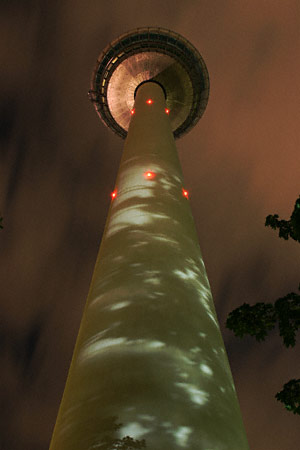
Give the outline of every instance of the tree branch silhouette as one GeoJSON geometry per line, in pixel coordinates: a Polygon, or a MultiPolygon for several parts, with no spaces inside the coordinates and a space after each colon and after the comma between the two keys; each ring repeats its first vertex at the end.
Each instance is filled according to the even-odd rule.
{"type": "MultiPolygon", "coordinates": [[[[246,335],[253,336],[258,342],[264,341],[270,331],[274,329],[277,323],[280,336],[282,337],[284,346],[289,347],[294,347],[296,343],[296,334],[300,327],[300,295],[296,293],[292,292],[272,303],[257,303],[252,306],[246,303],[230,312],[226,321],[226,327],[234,332],[235,336],[242,338],[246,335]]],[[[288,241],[289,237],[300,243],[300,195],[295,204],[294,209],[289,220],[280,220],[277,214],[266,216],[265,225],[275,229],[279,229],[279,237],[288,241]]],[[[278,401],[282,402],[287,410],[300,415],[300,379],[293,379],[284,385],[283,390],[276,394],[275,397],[278,401]]],[[[300,292],[300,283],[298,288],[300,292]]]]}

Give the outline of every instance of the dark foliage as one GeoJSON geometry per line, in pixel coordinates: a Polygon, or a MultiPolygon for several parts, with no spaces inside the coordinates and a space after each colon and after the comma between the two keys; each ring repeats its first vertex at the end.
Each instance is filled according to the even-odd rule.
{"type": "Polygon", "coordinates": [[[114,439],[108,436],[106,436],[97,448],[99,448],[99,450],[130,450],[146,448],[145,440],[140,441],[132,439],[131,437],[127,436],[121,439],[114,439]]]}
{"type": "Polygon", "coordinates": [[[231,312],[230,313],[226,322],[226,327],[234,332],[235,336],[242,337],[245,335],[250,335],[255,337],[258,342],[264,340],[270,330],[274,329],[276,322],[276,316],[273,305],[269,303],[258,303],[252,306],[245,303],[231,312]]]}
{"type": "Polygon", "coordinates": [[[279,220],[277,214],[273,215],[269,215],[266,217],[265,226],[269,226],[274,229],[279,229],[279,237],[288,240],[289,237],[299,242],[300,242],[300,195],[295,204],[294,209],[289,220],[288,221],[284,220],[279,220]]]}
{"type": "Polygon", "coordinates": [[[274,328],[277,321],[279,328],[280,336],[282,336],[284,344],[287,347],[296,345],[296,333],[300,326],[300,295],[291,292],[284,297],[277,300],[274,304],[270,303],[257,303],[252,306],[245,303],[231,312],[230,312],[226,322],[226,327],[234,332],[235,336],[242,338],[245,334],[255,337],[257,341],[263,341],[271,330],[274,328]]]}
{"type": "Polygon", "coordinates": [[[284,384],[283,390],[276,394],[275,396],[278,401],[282,402],[287,410],[300,415],[300,379],[293,379],[288,382],[289,383],[284,384]]]}
{"type": "MultiPolygon", "coordinates": [[[[296,334],[300,327],[300,295],[292,292],[272,303],[257,303],[252,306],[245,303],[229,313],[226,323],[226,327],[234,332],[235,336],[242,338],[245,335],[254,336],[257,341],[263,341],[271,330],[278,324],[279,332],[284,344],[287,348],[296,344],[296,334]]],[[[279,237],[283,238],[286,240],[290,237],[300,243],[300,196],[296,201],[294,209],[289,220],[279,220],[277,214],[266,216],[265,226],[269,226],[274,229],[279,229],[279,237]]],[[[275,398],[283,403],[287,410],[300,415],[300,380],[293,379],[284,385],[283,390],[276,394],[275,398]]]]}
{"type": "MultiPolygon", "coordinates": [[[[287,347],[295,345],[296,341],[296,333],[300,326],[300,295],[294,293],[290,293],[283,297],[276,300],[274,306],[278,322],[280,336],[282,336],[284,344],[287,347]]],[[[299,292],[300,290],[300,283],[299,285],[299,292]]]]}
{"type": "Polygon", "coordinates": [[[115,433],[119,430],[122,425],[123,424],[117,423],[117,417],[108,417],[102,421],[101,426],[104,435],[100,443],[97,442],[97,449],[102,450],[128,450],[141,449],[146,448],[145,440],[135,440],[131,437],[127,436],[121,439],[115,437],[115,433]]]}

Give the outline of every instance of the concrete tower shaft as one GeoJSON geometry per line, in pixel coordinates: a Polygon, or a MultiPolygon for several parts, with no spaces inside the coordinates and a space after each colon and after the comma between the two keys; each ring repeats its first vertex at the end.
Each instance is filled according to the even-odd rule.
{"type": "Polygon", "coordinates": [[[83,450],[120,448],[105,446],[105,436],[118,437],[130,436],[135,439],[145,439],[148,450],[247,450],[248,446],[233,382],[217,319],[188,199],[183,193],[184,183],[169,116],[165,111],[166,106],[164,93],[159,84],[148,82],[138,88],[115,188],[116,195],[111,204],[75,349],[50,449],[55,450],[83,450]],[[117,432],[113,430],[114,416],[116,423],[123,424],[117,432]]]}

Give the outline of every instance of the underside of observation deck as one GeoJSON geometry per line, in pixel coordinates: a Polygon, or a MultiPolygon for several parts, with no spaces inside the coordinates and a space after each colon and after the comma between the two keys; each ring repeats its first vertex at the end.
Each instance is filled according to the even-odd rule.
{"type": "Polygon", "coordinates": [[[99,57],[93,74],[89,94],[97,112],[103,122],[122,138],[126,138],[131,116],[130,112],[133,108],[135,91],[140,84],[147,81],[157,81],[163,88],[166,95],[166,105],[170,112],[169,116],[174,137],[179,138],[193,127],[203,114],[208,101],[209,91],[209,79],[206,66],[201,56],[195,47],[179,34],[166,29],[165,28],[137,28],[121,36],[106,47],[99,57]]]}

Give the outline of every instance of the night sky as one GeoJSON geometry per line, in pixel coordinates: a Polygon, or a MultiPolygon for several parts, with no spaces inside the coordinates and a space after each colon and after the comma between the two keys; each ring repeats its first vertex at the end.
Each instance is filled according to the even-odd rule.
{"type": "Polygon", "coordinates": [[[276,232],[264,226],[265,216],[278,213],[281,218],[289,219],[296,199],[300,193],[299,172],[300,5],[298,0],[216,0],[206,1],[180,0],[118,0],[71,0],[33,1],[2,0],[0,7],[0,49],[1,59],[0,82],[0,215],[4,217],[4,228],[1,232],[0,391],[1,418],[0,425],[0,450],[47,450],[50,441],[105,221],[124,142],[102,124],[87,97],[91,75],[97,57],[109,42],[128,30],[141,26],[160,26],[174,30],[190,40],[204,58],[210,75],[211,91],[206,113],[194,129],[177,143],[204,259],[238,395],[251,450],[291,450],[299,448],[300,435],[299,418],[286,410],[273,396],[292,378],[299,378],[300,369],[299,348],[286,349],[275,331],[263,344],[249,338],[238,340],[224,325],[229,312],[244,302],[274,301],[290,292],[296,292],[299,284],[299,243],[279,239],[276,232]]]}

